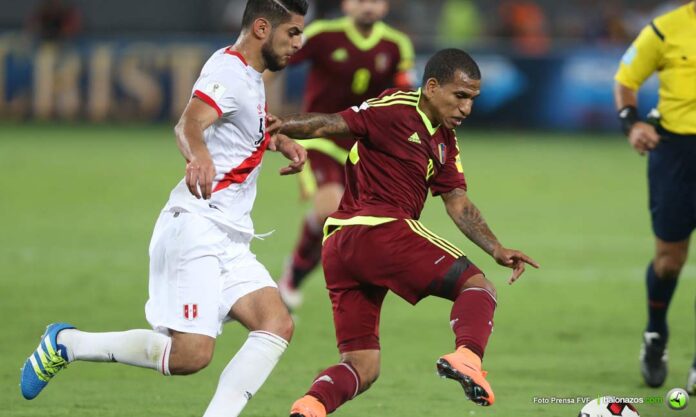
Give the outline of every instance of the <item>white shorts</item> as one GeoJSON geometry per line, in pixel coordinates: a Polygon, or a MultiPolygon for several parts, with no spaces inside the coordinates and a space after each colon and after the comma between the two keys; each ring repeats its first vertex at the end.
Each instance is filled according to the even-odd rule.
{"type": "Polygon", "coordinates": [[[222,333],[222,324],[230,319],[228,314],[232,306],[243,296],[266,287],[277,287],[266,269],[250,250],[249,235],[225,233],[211,221],[197,214],[184,212],[178,213],[163,211],[156,224],[149,249],[150,257],[149,297],[145,307],[147,320],[156,331],[166,332],[170,329],[181,332],[200,334],[215,337],[222,333]]]}

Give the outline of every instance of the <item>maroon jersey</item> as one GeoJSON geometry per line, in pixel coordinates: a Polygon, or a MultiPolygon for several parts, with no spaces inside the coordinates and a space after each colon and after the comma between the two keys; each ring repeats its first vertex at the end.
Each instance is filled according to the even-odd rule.
{"type": "Polygon", "coordinates": [[[305,31],[305,43],[301,50],[293,56],[291,63],[309,61],[311,65],[307,82],[304,106],[305,112],[335,113],[376,96],[387,88],[400,87],[395,80],[397,74],[412,70],[414,55],[413,47],[407,36],[382,22],[376,23],[370,36],[364,39],[347,17],[329,21],[321,20],[310,24],[305,31]]]}
{"type": "Polygon", "coordinates": [[[455,132],[441,126],[433,128],[430,121],[417,107],[420,97],[420,90],[416,92],[392,89],[384,92],[381,96],[340,113],[357,139],[346,164],[346,189],[338,210],[331,217],[338,219],[346,219],[358,216],[366,216],[416,219],[420,217],[429,189],[435,196],[457,188],[467,188],[460,160],[455,132]]]}

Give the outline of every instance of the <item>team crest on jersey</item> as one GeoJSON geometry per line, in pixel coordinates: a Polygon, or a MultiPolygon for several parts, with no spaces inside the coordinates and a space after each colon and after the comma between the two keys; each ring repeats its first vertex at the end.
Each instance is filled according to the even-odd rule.
{"type": "Polygon", "coordinates": [[[334,51],[331,56],[332,60],[338,62],[343,62],[347,61],[349,57],[348,52],[345,48],[339,48],[334,51]]]}
{"type": "Polygon", "coordinates": [[[185,304],[183,307],[183,315],[186,320],[192,321],[198,318],[198,305],[196,304],[185,304]]]}
{"type": "Polygon", "coordinates": [[[389,66],[389,56],[385,53],[380,53],[376,55],[375,60],[375,67],[378,72],[385,72],[388,70],[389,66]]]}
{"type": "Polygon", "coordinates": [[[442,143],[438,145],[438,153],[439,159],[441,164],[445,164],[446,156],[446,145],[443,143],[442,143]]]}

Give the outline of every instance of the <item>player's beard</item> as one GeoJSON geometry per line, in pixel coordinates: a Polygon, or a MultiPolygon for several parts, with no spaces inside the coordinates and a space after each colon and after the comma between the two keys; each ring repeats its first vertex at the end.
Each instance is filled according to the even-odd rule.
{"type": "Polygon", "coordinates": [[[274,51],[272,46],[273,42],[273,35],[261,48],[262,56],[266,65],[267,69],[272,72],[276,72],[284,69],[286,65],[281,62],[281,57],[274,51]]]}

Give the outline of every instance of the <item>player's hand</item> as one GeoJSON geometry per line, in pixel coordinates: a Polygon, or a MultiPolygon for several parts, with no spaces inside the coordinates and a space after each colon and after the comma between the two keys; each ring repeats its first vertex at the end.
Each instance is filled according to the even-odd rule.
{"type": "Polygon", "coordinates": [[[500,246],[494,250],[493,257],[499,265],[507,267],[513,270],[511,277],[508,280],[508,284],[512,284],[525,272],[525,264],[529,264],[535,268],[539,268],[540,266],[537,262],[522,252],[517,250],[509,249],[500,246]]]}
{"type": "Polygon", "coordinates": [[[639,154],[644,155],[649,151],[655,148],[660,143],[660,137],[653,125],[643,122],[638,122],[634,124],[629,133],[628,140],[631,145],[639,154]]]}
{"type": "Polygon", "coordinates": [[[307,152],[305,148],[286,136],[281,134],[277,134],[272,139],[271,143],[277,152],[281,152],[291,163],[286,167],[280,169],[280,175],[289,175],[301,172],[307,159],[307,152]]]}
{"type": "MultiPolygon", "coordinates": [[[[266,116],[266,132],[272,136],[274,136],[280,129],[282,125],[283,121],[282,119],[269,113],[266,116]]],[[[277,149],[270,149],[275,151],[277,149]]]]}
{"type": "Polygon", "coordinates": [[[204,155],[200,156],[195,156],[187,164],[185,181],[190,192],[198,199],[210,199],[212,192],[212,184],[216,174],[214,165],[210,155],[204,155]]]}

